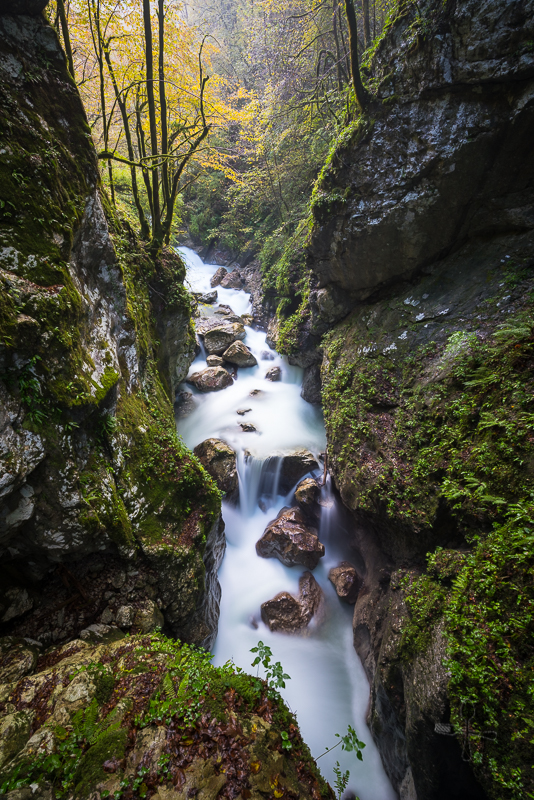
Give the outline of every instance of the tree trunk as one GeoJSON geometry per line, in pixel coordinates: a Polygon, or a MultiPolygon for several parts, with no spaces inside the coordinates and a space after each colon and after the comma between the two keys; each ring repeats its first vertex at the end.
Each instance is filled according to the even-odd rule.
{"type": "Polygon", "coordinates": [[[363,30],[364,28],[364,39],[365,49],[367,49],[371,44],[370,19],[369,6],[369,0],[362,0],[363,30]]]}
{"type": "Polygon", "coordinates": [[[73,56],[70,39],[64,3],[63,0],[58,0],[57,6],[63,38],[69,73],[73,79],[75,78],[74,71],[73,56]]]}
{"type": "Polygon", "coordinates": [[[345,7],[349,32],[349,43],[351,70],[354,89],[357,101],[362,110],[366,107],[369,101],[369,96],[362,83],[359,66],[358,49],[358,34],[356,17],[353,0],[345,0],[345,7]]]}
{"type": "Polygon", "coordinates": [[[152,180],[152,237],[153,249],[157,252],[161,247],[162,242],[161,229],[161,214],[159,192],[159,176],[156,158],[158,154],[158,141],[154,92],[153,49],[152,37],[150,0],[143,0],[143,13],[145,41],[146,83],[148,105],[152,164],[151,168],[152,180]]]}

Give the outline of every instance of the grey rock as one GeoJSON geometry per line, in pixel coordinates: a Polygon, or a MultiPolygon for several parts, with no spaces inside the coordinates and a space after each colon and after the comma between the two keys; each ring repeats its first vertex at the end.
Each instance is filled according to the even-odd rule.
{"type": "Polygon", "coordinates": [[[233,379],[223,367],[210,367],[200,372],[194,373],[187,378],[187,382],[193,385],[200,391],[204,393],[214,391],[219,391],[229,386],[233,383],[233,379]]]}
{"type": "Polygon", "coordinates": [[[214,292],[200,293],[194,293],[194,297],[201,303],[208,304],[212,304],[216,302],[218,297],[218,291],[212,291],[214,292]]]}
{"type": "Polygon", "coordinates": [[[275,353],[265,350],[261,352],[260,356],[261,360],[271,361],[275,359],[275,353]]]}
{"type": "Polygon", "coordinates": [[[239,423],[240,427],[243,432],[257,432],[257,428],[251,423],[239,423]]]}
{"type": "Polygon", "coordinates": [[[212,288],[219,285],[222,281],[224,277],[229,273],[224,267],[219,267],[216,271],[212,277],[210,281],[210,285],[212,288]]]}
{"type": "Polygon", "coordinates": [[[224,360],[237,366],[243,368],[257,366],[257,361],[255,357],[243,343],[242,341],[236,341],[231,344],[227,350],[225,350],[222,356],[224,360]]]}
{"type": "Polygon", "coordinates": [[[208,354],[222,355],[234,341],[245,339],[246,333],[243,324],[235,321],[234,323],[226,323],[208,330],[204,335],[204,344],[208,354]]]}
{"type": "Polygon", "coordinates": [[[140,633],[145,634],[162,628],[164,623],[164,617],[157,605],[153,600],[147,599],[135,612],[133,622],[134,630],[140,633]]]}
{"type": "Polygon", "coordinates": [[[215,355],[208,355],[206,359],[207,364],[209,367],[222,366],[223,366],[224,362],[224,360],[221,356],[215,355]]]}
{"type": "Polygon", "coordinates": [[[272,368],[266,373],[265,378],[269,381],[273,382],[277,382],[281,380],[282,372],[281,367],[277,366],[272,368]]]}
{"type": "Polygon", "coordinates": [[[308,402],[315,405],[321,405],[322,401],[321,392],[322,387],[320,365],[314,363],[305,368],[304,371],[301,393],[301,397],[308,402]]]}
{"type": "Polygon", "coordinates": [[[305,518],[313,523],[317,524],[320,514],[320,507],[318,502],[320,495],[320,489],[316,480],[312,478],[306,478],[299,483],[295,491],[295,499],[305,518]]]}
{"type": "Polygon", "coordinates": [[[183,391],[176,394],[175,407],[175,413],[178,418],[182,418],[187,416],[195,410],[196,405],[192,392],[183,391]]]}
{"type": "Polygon", "coordinates": [[[220,283],[221,287],[229,289],[241,289],[243,285],[243,280],[239,272],[235,269],[226,274],[222,279],[220,283]]]}

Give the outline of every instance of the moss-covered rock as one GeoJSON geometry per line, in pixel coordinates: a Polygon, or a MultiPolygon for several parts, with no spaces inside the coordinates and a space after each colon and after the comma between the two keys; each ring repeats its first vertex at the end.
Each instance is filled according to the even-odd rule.
{"type": "Polygon", "coordinates": [[[218,596],[216,572],[223,548],[219,493],[210,478],[176,435],[172,405],[174,387],[186,372],[194,349],[189,298],[183,285],[185,266],[170,249],[154,264],[128,225],[119,221],[100,187],[99,169],[80,98],[68,72],[56,34],[43,17],[1,17],[0,22],[0,72],[2,115],[0,126],[0,391],[3,399],[0,436],[2,584],[0,596],[0,619],[6,633],[17,630],[47,644],[74,636],[100,618],[105,609],[89,584],[87,567],[99,568],[112,584],[120,570],[139,573],[146,579],[119,600],[139,608],[157,598],[168,629],[192,641],[209,643],[215,634],[218,596]],[[67,594],[57,609],[49,590],[67,594]],[[157,588],[153,589],[153,569],[158,571],[157,588]]]}
{"type": "Polygon", "coordinates": [[[36,672],[13,684],[7,700],[10,711],[0,705],[0,726],[12,726],[14,717],[26,720],[23,737],[9,739],[12,745],[0,776],[9,798],[26,786],[48,787],[56,797],[95,798],[116,797],[167,800],[195,796],[206,798],[224,797],[311,798],[334,798],[331,788],[323,781],[293,718],[279,696],[262,681],[244,673],[230,664],[218,669],[210,665],[211,656],[204,651],[157,635],[124,638],[111,644],[92,647],[80,641],[42,655],[36,672]],[[98,691],[105,683],[106,692],[98,691]]]}

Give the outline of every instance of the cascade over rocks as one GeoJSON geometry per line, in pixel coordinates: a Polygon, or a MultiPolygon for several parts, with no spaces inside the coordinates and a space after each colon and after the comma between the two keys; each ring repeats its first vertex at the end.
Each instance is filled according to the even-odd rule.
{"type": "Polygon", "coordinates": [[[264,533],[256,545],[256,552],[263,558],[276,557],[286,566],[302,565],[310,569],[314,569],[325,552],[324,546],[319,540],[315,529],[308,526],[304,517],[299,508],[283,508],[274,521],[267,526],[264,533]]]}
{"type": "Polygon", "coordinates": [[[298,449],[291,451],[278,454],[275,455],[283,459],[279,476],[279,488],[281,492],[286,493],[295,486],[295,484],[307,474],[319,468],[319,465],[315,457],[311,452],[304,449],[298,449]]]}
{"type": "Polygon", "coordinates": [[[214,391],[219,391],[233,384],[233,377],[222,367],[209,367],[201,371],[194,373],[185,380],[203,393],[214,391]]]}
{"type": "Polygon", "coordinates": [[[267,601],[261,605],[261,618],[271,631],[280,631],[290,633],[296,632],[306,627],[314,616],[320,619],[324,595],[318,583],[310,572],[305,572],[299,580],[299,594],[298,598],[285,591],[279,593],[271,600],[267,601]]]}
{"type": "Polygon", "coordinates": [[[237,499],[238,489],[238,478],[235,452],[230,448],[228,444],[221,440],[216,438],[211,438],[202,442],[194,448],[194,453],[207,471],[215,481],[219,489],[227,495],[227,499],[237,499]]]}

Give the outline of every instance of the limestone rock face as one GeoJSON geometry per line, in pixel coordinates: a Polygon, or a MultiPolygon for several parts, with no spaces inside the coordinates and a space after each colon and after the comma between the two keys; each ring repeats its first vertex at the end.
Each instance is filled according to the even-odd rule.
{"type": "Polygon", "coordinates": [[[2,311],[0,346],[0,632],[37,640],[46,647],[68,640],[96,624],[107,606],[114,614],[122,604],[139,609],[145,601],[159,601],[167,629],[198,643],[210,641],[215,633],[217,586],[207,568],[216,572],[224,541],[217,498],[181,443],[172,436],[173,410],[166,397],[172,397],[188,370],[196,346],[189,311],[182,302],[183,262],[173,251],[164,248],[156,263],[143,254],[133,230],[117,223],[102,197],[98,164],[79,94],[69,75],[58,36],[42,14],[31,15],[30,3],[2,3],[0,17],[0,71],[2,123],[9,128],[13,146],[1,147],[2,197],[17,216],[17,226],[0,219],[0,307],[2,311]],[[186,469],[194,479],[189,489],[175,476],[186,469]],[[123,588],[116,589],[112,581],[118,569],[126,575],[123,588]],[[156,565],[159,580],[157,593],[148,579],[156,565]],[[24,174],[24,193],[13,176],[24,174]],[[31,392],[20,392],[20,387],[32,385],[31,392]]]}
{"type": "Polygon", "coordinates": [[[306,627],[314,616],[320,612],[324,597],[322,590],[310,572],[305,572],[299,580],[299,594],[298,598],[285,591],[279,593],[271,600],[267,601],[261,605],[261,618],[271,631],[283,631],[289,633],[296,632],[306,627]]]}
{"type": "Polygon", "coordinates": [[[242,341],[237,341],[232,343],[228,349],[224,351],[222,356],[224,360],[237,366],[243,368],[257,366],[257,361],[255,357],[243,343],[242,341]]]}
{"type": "Polygon", "coordinates": [[[337,594],[340,599],[349,604],[355,604],[362,585],[362,581],[355,567],[348,562],[343,561],[336,567],[332,568],[329,572],[328,577],[334,586],[337,594]]]}
{"type": "Polygon", "coordinates": [[[216,271],[210,280],[210,284],[212,288],[220,285],[223,279],[228,273],[225,267],[220,266],[216,271]]]}
{"type": "Polygon", "coordinates": [[[222,367],[208,367],[207,369],[194,373],[187,378],[187,382],[191,384],[200,391],[205,393],[213,391],[219,391],[231,385],[233,380],[229,373],[222,367]]]}
{"type": "Polygon", "coordinates": [[[296,508],[286,508],[281,510],[276,519],[267,526],[264,533],[256,545],[256,552],[263,557],[276,557],[286,566],[302,565],[310,569],[314,569],[325,552],[324,546],[319,540],[314,529],[308,527],[300,509],[296,508]]]}
{"type": "Polygon", "coordinates": [[[201,462],[204,467],[215,481],[219,489],[225,493],[228,497],[236,498],[238,490],[238,478],[236,462],[236,454],[224,441],[215,438],[211,438],[202,442],[194,448],[194,452],[201,462]]]}
{"type": "Polygon", "coordinates": [[[246,334],[243,324],[239,322],[226,323],[217,327],[212,328],[204,333],[204,344],[208,353],[211,354],[222,355],[233,342],[244,339],[246,334]]]}

